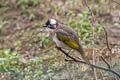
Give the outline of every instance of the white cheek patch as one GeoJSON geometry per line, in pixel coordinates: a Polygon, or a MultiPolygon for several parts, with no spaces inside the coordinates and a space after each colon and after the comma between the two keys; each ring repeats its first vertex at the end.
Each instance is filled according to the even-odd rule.
{"type": "Polygon", "coordinates": [[[56,24],[56,20],[54,19],[50,19],[50,24],[56,24]]]}

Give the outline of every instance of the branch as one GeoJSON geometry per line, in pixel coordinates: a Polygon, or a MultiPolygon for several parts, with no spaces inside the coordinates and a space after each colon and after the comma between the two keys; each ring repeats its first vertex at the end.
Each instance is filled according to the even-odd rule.
{"type": "MultiPolygon", "coordinates": [[[[92,10],[88,5],[88,4],[87,0],[83,0],[86,6],[90,12],[92,16],[93,20],[93,22],[96,22],[96,20],[94,14],[92,10]]],[[[91,24],[95,25],[93,23],[91,24]]]]}
{"type": "MultiPolygon", "coordinates": [[[[95,69],[96,68],[107,71],[111,72],[119,77],[120,77],[120,74],[115,71],[111,69],[109,64],[102,56],[102,60],[107,64],[108,68],[101,67],[94,64],[91,64],[91,67],[92,65],[95,69]]],[[[92,18],[92,22],[93,36],[93,40],[92,45],[94,45],[94,28],[96,27],[96,20],[94,14],[92,10],[88,5],[88,4],[87,0],[83,0],[86,6],[89,10],[91,14],[92,18]]],[[[107,48],[109,49],[110,53],[112,53],[111,49],[109,45],[108,39],[107,32],[105,29],[104,27],[104,29],[106,37],[107,48]]],[[[113,0],[111,0],[118,4],[120,5],[119,3],[113,0]]],[[[93,47],[93,55],[94,53],[94,46],[93,47]]],[[[93,56],[93,58],[94,58],[94,57],[93,56]]],[[[93,60],[94,62],[94,59],[93,60]]],[[[79,62],[79,61],[78,60],[78,62],[79,62]]]]}
{"type": "Polygon", "coordinates": [[[119,5],[120,5],[120,3],[114,0],[110,0],[119,5]]]}
{"type": "MultiPolygon", "coordinates": [[[[87,0],[83,0],[86,6],[91,14],[92,18],[91,21],[92,19],[91,23],[92,23],[91,29],[92,27],[92,40],[93,38],[92,43],[92,61],[94,65],[95,63],[95,56],[94,45],[95,33],[96,22],[94,14],[92,10],[88,5],[88,4],[87,0]]],[[[95,69],[93,68],[94,73],[95,77],[96,80],[99,80],[97,78],[97,74],[95,69]]]]}
{"type": "MultiPolygon", "coordinates": [[[[105,41],[106,40],[107,49],[109,50],[110,54],[110,63],[112,67],[112,55],[111,57],[112,53],[112,50],[109,44],[108,38],[108,34],[104,26],[103,27],[105,34],[105,39],[106,37],[105,41]]],[[[109,65],[108,67],[110,67],[109,65]]],[[[104,60],[103,59],[103,61],[104,61],[104,60]]],[[[108,65],[108,64],[107,63],[107,65],[108,65]]]]}
{"type": "Polygon", "coordinates": [[[103,25],[103,27],[105,34],[106,41],[107,47],[110,52],[111,54],[112,52],[112,51],[109,44],[107,31],[106,30],[104,27],[103,25]]]}
{"type": "MultiPolygon", "coordinates": [[[[88,64],[97,69],[98,69],[110,72],[114,74],[120,78],[120,73],[119,73],[114,70],[110,68],[103,67],[93,64],[88,64]]],[[[72,61],[80,63],[87,64],[85,61],[82,61],[75,58],[71,56],[63,50],[60,48],[56,48],[59,50],[65,54],[65,55],[71,59],[73,60],[65,60],[68,61],[72,61]]]]}
{"type": "Polygon", "coordinates": [[[102,60],[106,63],[109,69],[111,69],[110,64],[102,57],[104,56],[101,56],[102,60]]]}

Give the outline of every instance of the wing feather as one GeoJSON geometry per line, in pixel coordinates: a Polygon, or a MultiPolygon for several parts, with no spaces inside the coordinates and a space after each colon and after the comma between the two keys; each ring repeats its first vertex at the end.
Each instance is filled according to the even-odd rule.
{"type": "Polygon", "coordinates": [[[60,29],[56,31],[56,37],[61,41],[70,47],[74,49],[79,49],[79,42],[76,42],[75,38],[73,37],[75,37],[74,34],[70,34],[67,32],[61,29],[60,29]]]}

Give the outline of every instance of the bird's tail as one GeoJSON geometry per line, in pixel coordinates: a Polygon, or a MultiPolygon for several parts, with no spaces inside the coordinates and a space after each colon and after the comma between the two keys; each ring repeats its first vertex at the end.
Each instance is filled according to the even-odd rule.
{"type": "Polygon", "coordinates": [[[86,62],[86,63],[90,65],[90,62],[87,56],[84,52],[84,51],[82,47],[81,46],[79,50],[78,50],[81,55],[81,56],[86,62]]]}
{"type": "Polygon", "coordinates": [[[88,64],[90,65],[90,62],[88,58],[85,54],[81,54],[81,56],[87,63],[88,64]]]}

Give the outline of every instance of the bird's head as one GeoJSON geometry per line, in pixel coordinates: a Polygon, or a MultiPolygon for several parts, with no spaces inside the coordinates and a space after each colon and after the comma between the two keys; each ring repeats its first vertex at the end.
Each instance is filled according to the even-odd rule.
{"type": "Polygon", "coordinates": [[[56,29],[57,25],[57,21],[55,19],[51,18],[50,19],[46,20],[48,21],[42,26],[45,27],[48,32],[54,31],[56,29]]]}

